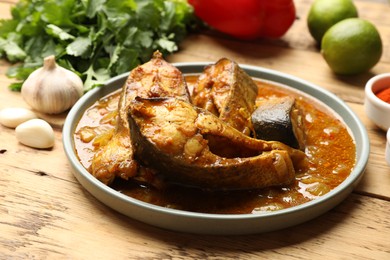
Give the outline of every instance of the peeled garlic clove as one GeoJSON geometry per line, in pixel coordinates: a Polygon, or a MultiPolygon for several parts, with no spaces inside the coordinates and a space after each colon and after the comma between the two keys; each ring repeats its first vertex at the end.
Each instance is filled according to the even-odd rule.
{"type": "Polygon", "coordinates": [[[28,104],[36,111],[48,114],[58,114],[70,109],[83,94],[83,83],[79,76],[73,72],[62,67],[56,64],[54,55],[44,58],[44,65],[31,73],[22,85],[21,94],[27,104],[28,104]]]}
{"type": "Polygon", "coordinates": [[[25,108],[12,107],[8,108],[5,108],[1,110],[0,111],[0,124],[10,128],[14,128],[18,126],[20,124],[31,119],[37,118],[37,115],[32,111],[25,108]]]}
{"type": "Polygon", "coordinates": [[[50,148],[54,146],[54,142],[55,140],[53,128],[45,121],[41,119],[31,119],[19,125],[15,129],[16,137],[19,142],[25,145],[30,147],[43,149],[46,148],[50,148]]]}

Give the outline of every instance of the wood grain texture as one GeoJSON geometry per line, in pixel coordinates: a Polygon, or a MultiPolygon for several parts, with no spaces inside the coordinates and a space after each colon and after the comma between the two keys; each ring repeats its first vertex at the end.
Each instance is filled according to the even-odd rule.
{"type": "MultiPolygon", "coordinates": [[[[348,198],[329,212],[307,223],[279,231],[256,235],[240,236],[218,236],[196,235],[167,231],[138,222],[115,212],[92,197],[77,181],[72,174],[62,147],[61,123],[65,116],[44,118],[55,123],[55,146],[48,150],[37,150],[18,144],[13,130],[0,125],[0,259],[333,259],[390,259],[390,169],[384,161],[385,133],[375,126],[366,116],[363,107],[365,82],[374,75],[390,71],[390,4],[384,0],[365,0],[355,1],[361,17],[369,20],[376,25],[383,39],[384,51],[380,62],[369,72],[355,77],[342,77],[334,75],[327,66],[307,29],[306,18],[312,0],[296,0],[297,20],[285,36],[276,40],[262,39],[250,42],[239,41],[212,31],[190,34],[180,46],[180,51],[168,57],[169,62],[215,61],[222,57],[228,57],[240,63],[260,66],[281,71],[302,78],[334,93],[344,100],[359,117],[367,129],[371,144],[370,156],[366,172],[360,184],[348,198]]],[[[13,81],[5,76],[9,63],[0,59],[0,109],[12,106],[27,107],[19,93],[8,91],[8,84],[13,81]]],[[[0,0],[0,18],[10,18],[10,6],[17,0],[0,0]]]]}

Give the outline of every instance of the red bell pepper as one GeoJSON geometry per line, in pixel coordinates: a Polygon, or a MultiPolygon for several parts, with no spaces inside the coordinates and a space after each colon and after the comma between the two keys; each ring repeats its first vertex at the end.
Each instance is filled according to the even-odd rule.
{"type": "Polygon", "coordinates": [[[235,37],[248,40],[263,37],[278,38],[285,34],[294,22],[296,15],[295,6],[293,0],[188,0],[190,4],[194,7],[195,14],[202,20],[210,26],[217,30],[235,37]]]}

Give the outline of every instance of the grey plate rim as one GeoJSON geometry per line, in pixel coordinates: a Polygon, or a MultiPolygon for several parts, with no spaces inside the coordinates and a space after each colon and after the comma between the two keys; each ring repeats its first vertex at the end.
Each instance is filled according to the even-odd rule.
{"type": "MultiPolygon", "coordinates": [[[[277,211],[258,214],[216,214],[198,213],[166,208],[143,202],[127,196],[103,184],[91,175],[81,164],[78,160],[74,150],[73,133],[77,123],[83,111],[99,98],[121,87],[129,73],[125,73],[112,78],[102,87],[93,89],[80,98],[67,115],[63,128],[63,146],[74,175],[81,185],[97,199],[113,209],[129,217],[148,224],[169,230],[199,234],[232,235],[254,234],[278,230],[297,225],[320,216],[337,205],[347,197],[357,185],[363,176],[368,160],[370,149],[368,134],[363,124],[353,111],[338,97],[332,93],[314,84],[291,75],[262,67],[240,64],[240,67],[253,77],[276,82],[302,91],[314,97],[333,109],[344,121],[349,127],[356,142],[356,150],[357,162],[353,171],[347,179],[337,187],[328,193],[317,199],[294,207],[277,211]]],[[[204,67],[213,63],[207,62],[183,62],[172,64],[184,73],[182,74],[200,73],[204,67]]]]}

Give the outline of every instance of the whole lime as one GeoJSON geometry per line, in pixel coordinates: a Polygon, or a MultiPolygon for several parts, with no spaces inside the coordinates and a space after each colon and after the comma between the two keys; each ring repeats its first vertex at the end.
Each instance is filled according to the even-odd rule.
{"type": "Polygon", "coordinates": [[[358,17],[358,13],[356,8],[352,1],[353,0],[315,0],[311,6],[308,16],[307,21],[308,28],[310,33],[315,40],[319,43],[321,43],[322,38],[326,31],[332,26],[338,22],[345,19],[354,17],[358,17]]]}
{"type": "Polygon", "coordinates": [[[349,18],[339,22],[330,28],[323,37],[321,45],[321,52],[328,65],[336,74],[349,75],[361,73],[367,71],[377,64],[382,54],[382,43],[380,35],[375,26],[371,23],[365,20],[358,18],[349,18]]]}

